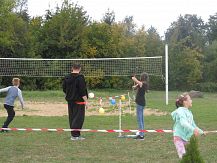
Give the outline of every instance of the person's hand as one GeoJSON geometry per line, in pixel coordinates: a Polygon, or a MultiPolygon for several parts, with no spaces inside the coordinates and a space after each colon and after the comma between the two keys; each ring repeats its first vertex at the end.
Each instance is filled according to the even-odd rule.
{"type": "Polygon", "coordinates": [[[209,132],[208,131],[204,131],[203,134],[204,136],[208,134],[209,132]]]}
{"type": "Polygon", "coordinates": [[[139,86],[138,85],[138,84],[135,85],[131,87],[134,89],[135,89],[139,86]]]}
{"type": "Polygon", "coordinates": [[[138,86],[136,85],[132,86],[132,88],[134,89],[138,86]]]}
{"type": "Polygon", "coordinates": [[[206,136],[209,132],[210,131],[203,131],[203,132],[202,136],[206,136]]]}
{"type": "Polygon", "coordinates": [[[131,79],[137,75],[134,73],[131,74],[131,79]]]}
{"type": "Polygon", "coordinates": [[[194,130],[194,135],[197,136],[199,135],[199,130],[200,129],[196,128],[194,130]]]}

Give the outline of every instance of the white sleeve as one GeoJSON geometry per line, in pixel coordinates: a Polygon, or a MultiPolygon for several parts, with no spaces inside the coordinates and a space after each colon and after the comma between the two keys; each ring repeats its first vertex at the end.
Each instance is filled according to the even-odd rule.
{"type": "Polygon", "coordinates": [[[0,93],[5,92],[7,92],[9,89],[10,88],[12,87],[11,86],[4,88],[0,89],[0,93]]]}
{"type": "Polygon", "coordinates": [[[20,89],[18,89],[18,97],[22,108],[24,108],[24,101],[22,95],[22,93],[20,89]]]}

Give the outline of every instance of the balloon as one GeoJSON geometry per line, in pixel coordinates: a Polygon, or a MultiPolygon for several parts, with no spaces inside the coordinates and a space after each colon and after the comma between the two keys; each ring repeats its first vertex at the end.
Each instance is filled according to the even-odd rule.
{"type": "Polygon", "coordinates": [[[105,110],[103,108],[99,108],[99,112],[100,114],[104,114],[105,112],[105,110]]]}
{"type": "Polygon", "coordinates": [[[115,105],[116,104],[116,100],[114,99],[112,99],[111,102],[112,105],[115,105]]]}
{"type": "Polygon", "coordinates": [[[123,95],[121,95],[121,100],[124,101],[125,100],[125,96],[123,95]]]}
{"type": "Polygon", "coordinates": [[[89,99],[90,98],[94,98],[94,92],[93,94],[92,92],[88,94],[89,99]]]}

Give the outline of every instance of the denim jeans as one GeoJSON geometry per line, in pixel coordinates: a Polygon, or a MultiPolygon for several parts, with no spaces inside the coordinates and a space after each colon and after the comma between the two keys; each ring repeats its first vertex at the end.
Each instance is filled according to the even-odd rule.
{"type": "MultiPolygon", "coordinates": [[[[137,110],[137,118],[138,126],[139,130],[144,130],[144,110],[145,106],[142,106],[137,104],[137,108],[136,106],[137,110]]],[[[139,134],[140,136],[144,136],[144,132],[140,132],[139,134]]]]}

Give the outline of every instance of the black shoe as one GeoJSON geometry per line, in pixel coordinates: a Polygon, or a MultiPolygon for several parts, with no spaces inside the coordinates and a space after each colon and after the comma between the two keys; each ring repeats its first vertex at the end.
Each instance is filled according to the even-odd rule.
{"type": "Polygon", "coordinates": [[[0,129],[0,133],[8,132],[8,130],[0,129]]]}
{"type": "Polygon", "coordinates": [[[144,136],[137,135],[134,139],[139,140],[144,140],[144,136]]]}
{"type": "Polygon", "coordinates": [[[0,130],[0,133],[8,132],[8,130],[2,130],[4,129],[0,130]]]}

